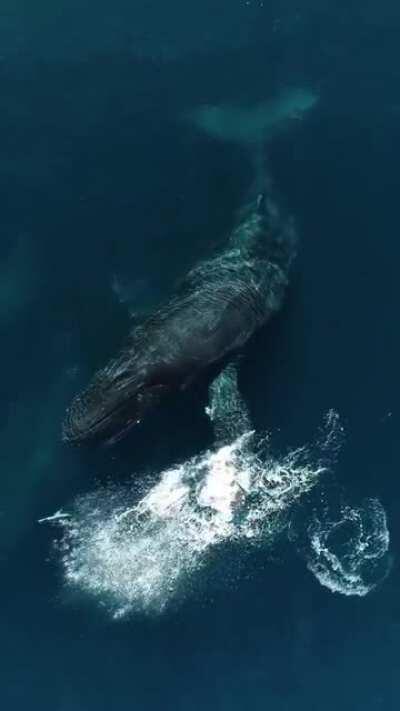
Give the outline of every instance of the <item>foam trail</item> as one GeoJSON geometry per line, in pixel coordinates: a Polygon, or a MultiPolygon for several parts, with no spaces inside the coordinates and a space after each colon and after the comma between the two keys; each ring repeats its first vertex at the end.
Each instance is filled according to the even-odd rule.
{"type": "Polygon", "coordinates": [[[372,498],[362,502],[360,506],[340,505],[335,512],[331,502],[321,511],[315,512],[302,533],[295,533],[293,538],[307,563],[307,567],[321,584],[332,592],[350,596],[365,596],[382,582],[390,571],[391,560],[389,554],[390,538],[385,510],[378,499],[372,498]]]}

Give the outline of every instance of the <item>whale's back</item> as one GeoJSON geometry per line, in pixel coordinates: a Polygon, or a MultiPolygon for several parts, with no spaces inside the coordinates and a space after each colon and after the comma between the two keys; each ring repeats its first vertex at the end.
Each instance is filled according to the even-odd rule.
{"type": "Polygon", "coordinates": [[[207,369],[242,348],[255,331],[267,321],[281,306],[288,280],[288,273],[295,250],[295,239],[290,219],[284,219],[271,199],[258,196],[243,211],[224,249],[190,270],[170,299],[132,331],[126,347],[100,371],[94,377],[84,392],[76,397],[68,411],[63,433],[65,440],[75,442],[111,436],[137,423],[167,395],[185,388],[207,369]]]}

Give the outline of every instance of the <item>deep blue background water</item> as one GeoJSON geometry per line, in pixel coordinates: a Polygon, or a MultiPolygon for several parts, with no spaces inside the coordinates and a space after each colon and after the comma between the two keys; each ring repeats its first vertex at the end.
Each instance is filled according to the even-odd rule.
{"type": "Polygon", "coordinates": [[[71,40],[70,26],[48,8],[10,6],[0,23],[4,51],[0,71],[1,210],[0,275],[1,388],[0,437],[1,584],[0,624],[3,652],[0,673],[1,708],[79,711],[110,709],[237,709],[390,711],[398,708],[400,624],[398,553],[399,547],[397,449],[399,420],[398,215],[400,13],[395,3],[353,3],[275,3],[268,5],[219,2],[195,8],[196,22],[178,1],[159,14],[156,5],[114,5],[110,22],[107,8],[92,4],[68,13],[80,39],[71,40]],[[52,531],[35,523],[38,517],[56,510],[109,475],[117,482],[144,467],[156,470],[203,448],[212,438],[206,420],[188,401],[177,405],[171,416],[149,424],[117,450],[85,454],[65,449],[60,443],[60,422],[71,395],[121,342],[129,324],[128,313],[111,289],[113,273],[128,284],[137,302],[147,306],[167,292],[173,280],[214,245],[230,227],[233,213],[249,178],[249,167],[241,150],[200,136],[176,119],[187,109],[205,102],[252,102],[271,95],[280,86],[300,84],[317,87],[321,101],[312,116],[270,146],[270,168],[280,192],[298,224],[302,245],[288,302],[281,316],[248,346],[240,382],[258,429],[272,429],[279,447],[310,440],[328,407],[340,411],[348,437],[334,475],[351,497],[379,496],[388,514],[394,563],[390,577],[365,599],[339,597],[321,588],[292,550],[277,550],[274,562],[254,554],[239,582],[204,590],[164,616],[113,623],[96,605],[65,596],[57,563],[51,553],[52,531]]]}

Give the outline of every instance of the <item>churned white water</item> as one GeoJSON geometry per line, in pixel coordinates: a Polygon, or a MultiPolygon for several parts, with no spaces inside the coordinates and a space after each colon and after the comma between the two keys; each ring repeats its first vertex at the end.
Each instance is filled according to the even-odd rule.
{"type": "Polygon", "coordinates": [[[204,565],[212,548],[224,542],[235,541],[251,542],[270,541],[286,525],[289,508],[315,485],[324,471],[323,464],[313,464],[308,448],[297,449],[277,460],[268,454],[268,441],[258,439],[253,432],[245,432],[233,441],[161,473],[157,482],[149,485],[143,495],[133,494],[134,485],[98,489],[82,497],[75,502],[69,516],[58,516],[54,522],[64,530],[59,548],[66,582],[97,597],[108,606],[115,617],[131,611],[162,611],[204,565]]]}

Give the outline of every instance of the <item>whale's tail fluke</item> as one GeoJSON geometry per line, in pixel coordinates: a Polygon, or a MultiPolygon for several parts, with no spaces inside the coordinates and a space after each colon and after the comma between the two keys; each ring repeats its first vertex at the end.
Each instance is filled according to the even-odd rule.
{"type": "Polygon", "coordinates": [[[314,107],[318,100],[318,96],[312,90],[305,88],[287,88],[279,93],[275,98],[248,107],[235,107],[227,105],[203,105],[189,112],[188,116],[198,128],[217,139],[239,143],[250,148],[259,146],[271,140],[275,135],[302,118],[314,107]]]}
{"type": "Polygon", "coordinates": [[[229,141],[241,145],[247,152],[253,167],[253,179],[252,194],[269,193],[271,189],[271,185],[265,163],[266,145],[277,135],[290,128],[304,118],[318,102],[318,96],[310,87],[284,88],[273,98],[253,105],[238,107],[226,105],[203,105],[188,112],[186,116],[197,128],[217,140],[229,141]]]}
{"type": "MultiPolygon", "coordinates": [[[[253,176],[252,184],[239,216],[238,227],[233,233],[232,240],[237,246],[245,244],[248,249],[261,244],[257,236],[260,230],[255,229],[256,222],[266,228],[260,232],[269,234],[268,244],[269,260],[279,265],[283,273],[287,273],[296,253],[297,236],[293,220],[280,205],[269,172],[266,158],[268,143],[277,135],[290,128],[304,118],[318,102],[318,96],[311,88],[285,88],[272,99],[250,106],[243,107],[203,105],[189,112],[186,116],[198,129],[215,139],[232,142],[242,146],[252,164],[253,176]]],[[[261,240],[265,248],[266,242],[261,240]]]]}

